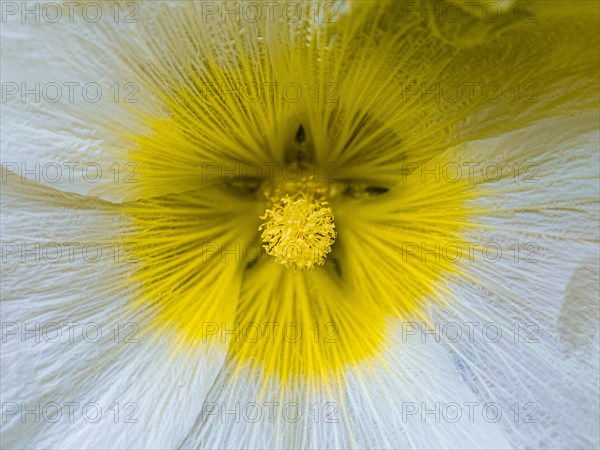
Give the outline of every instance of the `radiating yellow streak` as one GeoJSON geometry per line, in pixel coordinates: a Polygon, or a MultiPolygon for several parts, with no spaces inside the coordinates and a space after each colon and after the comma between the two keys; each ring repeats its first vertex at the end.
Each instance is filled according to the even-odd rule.
{"type": "MultiPolygon", "coordinates": [[[[341,15],[336,24],[286,23],[260,23],[240,31],[239,23],[201,24],[192,11],[177,17],[164,14],[169,26],[181,28],[189,38],[152,42],[153,55],[136,69],[149,83],[144,87],[164,105],[165,115],[142,117],[150,132],[129,137],[136,146],[129,156],[140,168],[141,199],[126,206],[137,223],[133,240],[138,246],[140,263],[133,280],[143,287],[133,307],[147,311],[154,319],[154,331],[177,329],[179,338],[173,345],[184,348],[207,343],[227,347],[239,370],[251,364],[271,379],[311,382],[327,377],[340,380],[346,366],[367,363],[385,350],[388,318],[428,321],[427,302],[445,302],[445,277],[461,272],[461,266],[442,257],[439,262],[406,252],[402,245],[412,243],[432,248],[435,244],[461,243],[464,230],[476,226],[475,216],[488,211],[473,201],[481,195],[467,181],[421,180],[419,174],[406,176],[405,165],[426,161],[444,163],[440,153],[467,140],[483,139],[517,126],[510,119],[519,115],[518,127],[544,117],[579,86],[557,86],[555,80],[584,71],[596,80],[597,54],[569,55],[570,44],[557,41],[553,55],[526,48],[512,61],[505,60],[517,38],[498,48],[484,42],[477,52],[451,45],[452,35],[440,40],[423,23],[397,21],[393,2],[356,2],[347,7],[354,13],[341,15]],[[257,229],[267,205],[255,194],[238,192],[216,176],[207,174],[205,163],[239,162],[259,164],[284,161],[284,153],[300,124],[304,125],[322,167],[331,162],[339,168],[338,179],[380,183],[390,191],[377,197],[329,199],[338,235],[333,253],[323,266],[309,273],[295,273],[268,260],[264,253],[254,265],[244,254],[224,254],[219,250],[261,244],[257,229]],[[490,61],[503,60],[498,66],[498,80],[506,91],[522,79],[515,67],[555,66],[561,77],[544,70],[530,76],[550,92],[560,92],[558,100],[543,96],[538,103],[523,104],[506,95],[497,105],[481,100],[461,103],[426,101],[419,95],[405,98],[401,83],[463,82],[466,66],[476,82],[490,77],[490,61]],[[262,86],[271,81],[299,83],[307,90],[298,103],[290,103],[279,97],[254,103],[241,101],[230,95],[206,95],[207,85],[216,85],[223,91],[231,91],[252,81],[262,86]],[[220,332],[237,326],[278,322],[280,327],[272,342],[264,338],[256,342],[220,332]],[[281,327],[294,323],[304,332],[304,339],[292,343],[282,337],[281,327]],[[323,101],[328,82],[337,92],[334,103],[323,101]],[[324,342],[328,323],[335,323],[334,342],[324,342]],[[320,102],[305,93],[315,84],[320,91],[320,102]],[[558,56],[569,56],[574,62],[566,66],[558,56]],[[317,340],[311,327],[317,323],[320,330],[317,340]],[[206,324],[217,324],[217,334],[207,328],[206,324]]],[[[550,5],[535,32],[561,23],[562,12],[550,5]]],[[[525,36],[532,29],[515,23],[508,37],[525,36]]],[[[579,103],[564,101],[565,111],[578,111],[579,103]]],[[[460,37],[467,41],[476,39],[468,34],[460,37]]]]}

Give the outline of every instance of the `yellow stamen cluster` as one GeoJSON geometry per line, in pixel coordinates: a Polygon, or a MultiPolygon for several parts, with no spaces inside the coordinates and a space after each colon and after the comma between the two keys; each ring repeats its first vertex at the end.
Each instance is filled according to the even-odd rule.
{"type": "Polygon", "coordinates": [[[327,256],[331,252],[331,248],[336,238],[334,219],[331,209],[326,202],[314,197],[300,193],[292,197],[286,195],[260,218],[268,221],[260,225],[259,230],[264,230],[261,236],[266,252],[274,257],[276,262],[294,270],[311,270],[317,265],[323,265],[327,256]]]}

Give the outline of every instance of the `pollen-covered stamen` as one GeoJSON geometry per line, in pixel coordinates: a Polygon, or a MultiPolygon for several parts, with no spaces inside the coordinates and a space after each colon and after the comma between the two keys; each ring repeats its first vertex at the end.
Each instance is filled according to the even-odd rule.
{"type": "Polygon", "coordinates": [[[334,219],[332,211],[327,202],[314,195],[306,195],[301,192],[294,196],[286,195],[262,216],[260,218],[267,221],[258,228],[263,231],[261,236],[266,252],[274,257],[276,262],[294,270],[311,270],[317,265],[323,265],[327,256],[331,252],[331,248],[336,238],[334,219]]]}

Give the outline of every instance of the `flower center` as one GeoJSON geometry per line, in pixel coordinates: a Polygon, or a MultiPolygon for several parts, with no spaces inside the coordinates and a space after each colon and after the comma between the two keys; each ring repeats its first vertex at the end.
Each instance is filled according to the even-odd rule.
{"type": "Polygon", "coordinates": [[[314,186],[308,179],[300,183],[301,188],[291,195],[285,192],[286,188],[278,187],[273,192],[265,191],[265,197],[271,201],[273,205],[271,209],[267,209],[261,219],[266,221],[259,228],[266,252],[273,257],[276,262],[290,269],[303,271],[314,269],[315,265],[323,265],[327,256],[330,252],[336,237],[334,218],[332,211],[324,197],[324,190],[314,186]]]}

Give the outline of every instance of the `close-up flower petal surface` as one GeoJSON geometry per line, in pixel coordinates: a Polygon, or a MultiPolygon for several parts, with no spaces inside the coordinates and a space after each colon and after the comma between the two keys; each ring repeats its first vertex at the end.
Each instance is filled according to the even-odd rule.
{"type": "Polygon", "coordinates": [[[1,238],[0,447],[8,449],[519,449],[600,448],[600,4],[597,0],[247,1],[1,1],[1,238]]]}

